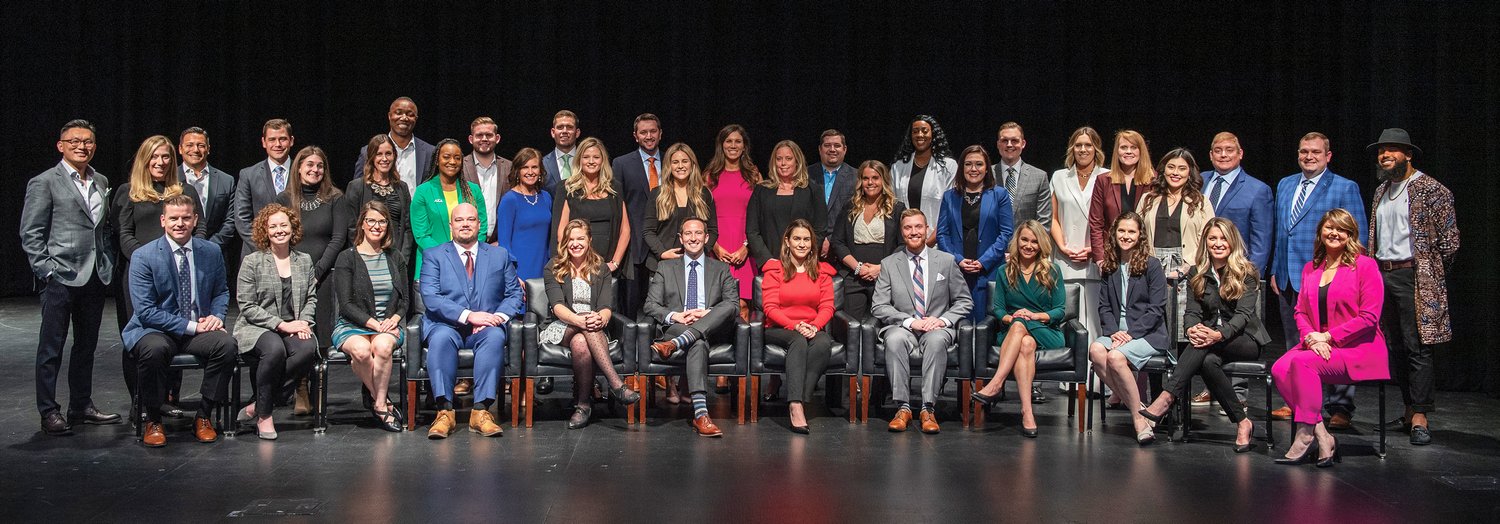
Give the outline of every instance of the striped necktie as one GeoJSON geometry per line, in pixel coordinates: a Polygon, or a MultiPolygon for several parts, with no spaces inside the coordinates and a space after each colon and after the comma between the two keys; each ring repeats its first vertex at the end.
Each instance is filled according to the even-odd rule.
{"type": "Polygon", "coordinates": [[[913,270],[913,300],[918,317],[925,317],[926,313],[925,280],[922,264],[922,257],[918,255],[912,256],[913,270]]]}
{"type": "Polygon", "coordinates": [[[1304,179],[1301,184],[1292,210],[1292,214],[1290,218],[1294,220],[1301,215],[1302,208],[1306,201],[1306,198],[1310,192],[1313,182],[1312,180],[1304,179]]]}

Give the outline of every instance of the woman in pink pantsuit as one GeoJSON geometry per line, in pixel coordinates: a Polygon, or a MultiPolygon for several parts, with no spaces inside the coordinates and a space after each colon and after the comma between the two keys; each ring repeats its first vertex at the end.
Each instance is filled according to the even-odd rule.
{"type": "Polygon", "coordinates": [[[1384,289],[1377,262],[1364,254],[1366,249],[1359,243],[1356,222],[1346,210],[1336,208],[1325,214],[1319,223],[1314,258],[1302,269],[1303,291],[1299,296],[1295,316],[1302,340],[1274,363],[1272,374],[1283,397],[1293,409],[1296,428],[1294,440],[1285,457],[1275,460],[1280,464],[1297,464],[1314,461],[1312,446],[1317,446],[1316,459],[1318,467],[1331,467],[1338,458],[1336,439],[1327,431],[1321,416],[1324,384],[1349,384],[1360,381],[1389,379],[1387,346],[1379,328],[1384,289]]]}

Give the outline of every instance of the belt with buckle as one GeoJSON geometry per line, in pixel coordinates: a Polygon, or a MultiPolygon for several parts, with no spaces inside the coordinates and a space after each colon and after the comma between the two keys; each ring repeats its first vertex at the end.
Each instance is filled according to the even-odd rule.
{"type": "Polygon", "coordinates": [[[1385,271],[1391,271],[1401,269],[1414,268],[1414,262],[1411,258],[1407,260],[1399,261],[1378,261],[1380,270],[1385,271]]]}

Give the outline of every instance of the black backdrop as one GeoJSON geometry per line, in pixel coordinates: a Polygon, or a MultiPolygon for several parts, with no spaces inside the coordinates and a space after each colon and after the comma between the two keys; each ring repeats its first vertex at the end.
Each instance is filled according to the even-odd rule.
{"type": "MultiPolygon", "coordinates": [[[[1243,140],[1246,171],[1269,183],[1296,170],[1294,151],[1301,134],[1316,129],[1333,137],[1333,169],[1373,191],[1372,158],[1362,149],[1386,126],[1406,127],[1425,152],[1415,163],[1447,184],[1456,195],[1464,243],[1450,282],[1456,338],[1438,357],[1442,388],[1500,392],[1500,356],[1487,337],[1496,327],[1497,185],[1487,168],[1498,163],[1494,141],[1500,116],[1500,2],[1340,3],[1198,3],[1156,8],[1121,2],[955,4],[946,2],[669,2],[442,5],[375,2],[7,3],[0,5],[0,113],[5,129],[0,156],[6,160],[0,229],[15,232],[25,180],[56,162],[55,131],[70,118],[88,118],[100,128],[95,166],[119,184],[141,139],[197,125],[209,129],[214,146],[209,162],[231,173],[263,157],[257,142],[260,124],[273,116],[292,120],[298,145],[324,145],[339,181],[349,178],[359,145],[385,128],[385,108],[395,96],[411,96],[421,106],[417,134],[429,141],[467,135],[467,121],[488,114],[500,122],[504,155],[524,146],[547,148],[550,114],[564,107],[579,113],[584,134],[600,136],[616,155],[629,149],[632,116],[648,110],[662,116],[666,143],[686,141],[707,161],[716,129],[733,121],[749,128],[756,162],[764,167],[774,141],[793,138],[811,155],[818,132],[832,126],[848,133],[851,163],[871,158],[889,161],[912,114],[937,115],[957,151],[971,142],[993,147],[996,128],[1005,120],[1020,121],[1028,133],[1027,161],[1050,170],[1060,167],[1068,132],[1089,124],[1106,134],[1127,126],[1144,132],[1154,156],[1181,144],[1203,155],[1214,132],[1231,129],[1243,140]]],[[[26,264],[14,234],[1,234],[0,295],[29,294],[26,264]]]]}

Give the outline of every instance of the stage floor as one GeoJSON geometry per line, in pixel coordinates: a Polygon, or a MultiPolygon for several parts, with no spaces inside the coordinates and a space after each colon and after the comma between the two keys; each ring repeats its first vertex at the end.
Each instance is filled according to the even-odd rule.
{"type": "MultiPolygon", "coordinates": [[[[841,409],[816,408],[810,436],[791,434],[782,404],[765,404],[759,424],[736,425],[729,398],[715,398],[712,408],[725,437],[700,439],[688,427],[689,408],[658,402],[647,425],[631,426],[598,405],[595,424],[582,430],[566,430],[568,383],[543,400],[534,429],[513,428],[503,414],[504,437],[488,439],[461,430],[445,441],[428,441],[425,428],[396,435],[375,429],[360,404],[356,379],[345,367],[332,370],[331,427],[324,435],[313,434],[311,417],[291,417],[289,409],[277,410],[279,441],[259,441],[251,432],[208,445],[191,441],[189,419],[168,420],[168,447],[148,450],[135,442],[128,425],[75,427],[75,436],[51,437],[40,432],[34,401],[34,364],[38,313],[35,299],[0,300],[0,366],[7,370],[0,384],[0,450],[0,515],[9,522],[217,521],[281,510],[319,521],[598,522],[947,522],[970,521],[1085,522],[1262,521],[1285,522],[1494,522],[1500,512],[1500,400],[1473,393],[1439,393],[1433,446],[1412,447],[1400,431],[1390,432],[1388,457],[1375,457],[1376,390],[1360,389],[1354,431],[1337,432],[1345,459],[1331,470],[1274,465],[1289,440],[1289,422],[1276,423],[1277,450],[1234,455],[1232,427],[1216,408],[1195,407],[1195,441],[1138,447],[1126,412],[1109,411],[1109,422],[1081,435],[1054,384],[1047,387],[1051,402],[1037,406],[1041,437],[1033,440],[1019,436],[1016,400],[1000,404],[983,429],[963,430],[954,411],[943,416],[941,435],[886,432],[883,409],[865,425],[848,425],[841,409]]],[[[129,403],[119,370],[119,340],[110,303],[95,369],[95,402],[107,411],[125,413],[129,403]]],[[[195,402],[198,376],[189,371],[184,388],[189,406],[195,402]]],[[[1387,390],[1391,418],[1401,413],[1399,391],[1387,390]]],[[[1263,385],[1253,384],[1252,404],[1263,404],[1263,385]]],[[[951,383],[942,408],[954,407],[951,383]]]]}

